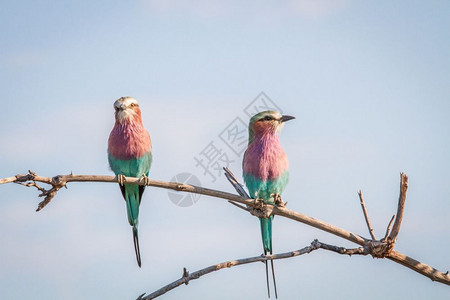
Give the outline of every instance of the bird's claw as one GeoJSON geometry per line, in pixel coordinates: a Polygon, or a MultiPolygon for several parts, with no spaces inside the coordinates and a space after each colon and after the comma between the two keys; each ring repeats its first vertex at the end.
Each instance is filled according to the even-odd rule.
{"type": "Polygon", "coordinates": [[[259,198],[255,198],[253,202],[255,206],[253,207],[256,209],[261,209],[265,206],[264,205],[263,199],[259,198]]]}
{"type": "Polygon", "coordinates": [[[279,207],[285,207],[287,203],[288,202],[283,202],[280,194],[272,194],[269,196],[273,197],[275,205],[279,207]]]}
{"type": "Polygon", "coordinates": [[[126,181],[125,176],[123,174],[119,174],[118,176],[117,174],[117,180],[120,185],[123,186],[126,181]]]}
{"type": "Polygon", "coordinates": [[[143,174],[140,179],[140,181],[141,181],[146,185],[144,186],[148,186],[149,185],[151,180],[148,178],[146,174],[143,174]]]}

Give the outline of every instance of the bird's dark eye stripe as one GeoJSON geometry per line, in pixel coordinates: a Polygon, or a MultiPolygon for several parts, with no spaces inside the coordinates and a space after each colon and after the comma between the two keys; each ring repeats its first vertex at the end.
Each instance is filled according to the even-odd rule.
{"type": "Polygon", "coordinates": [[[259,121],[268,121],[273,120],[273,118],[269,116],[265,116],[265,117],[260,119],[259,121]]]}

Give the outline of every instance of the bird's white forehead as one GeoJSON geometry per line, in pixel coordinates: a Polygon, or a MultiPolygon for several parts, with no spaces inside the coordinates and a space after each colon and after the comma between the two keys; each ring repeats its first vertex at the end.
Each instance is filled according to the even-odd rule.
{"type": "Polygon", "coordinates": [[[114,106],[119,108],[120,107],[123,105],[125,105],[127,107],[131,105],[132,103],[137,104],[138,104],[138,101],[135,99],[131,97],[122,97],[115,101],[114,106]]]}

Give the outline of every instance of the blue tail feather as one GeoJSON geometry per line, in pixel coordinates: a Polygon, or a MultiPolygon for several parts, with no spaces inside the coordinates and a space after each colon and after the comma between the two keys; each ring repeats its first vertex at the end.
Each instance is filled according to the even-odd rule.
{"type": "Polygon", "coordinates": [[[265,254],[270,253],[271,255],[272,251],[272,222],[273,216],[268,217],[270,218],[261,218],[260,221],[262,238],[264,251],[265,254]]]}
{"type": "Polygon", "coordinates": [[[138,230],[136,226],[133,226],[133,238],[135,251],[137,262],[139,267],[141,267],[141,261],[139,245],[138,232],[138,230]]]}
{"type": "Polygon", "coordinates": [[[134,184],[125,184],[125,197],[127,208],[127,213],[129,224],[132,226],[137,226],[138,224],[139,211],[140,199],[139,186],[134,184]]]}
{"type": "Polygon", "coordinates": [[[139,243],[137,226],[138,226],[139,209],[141,192],[138,185],[132,184],[125,184],[125,197],[127,208],[127,214],[129,223],[132,227],[133,233],[133,238],[135,251],[137,262],[139,267],[141,267],[141,261],[139,243]]]}

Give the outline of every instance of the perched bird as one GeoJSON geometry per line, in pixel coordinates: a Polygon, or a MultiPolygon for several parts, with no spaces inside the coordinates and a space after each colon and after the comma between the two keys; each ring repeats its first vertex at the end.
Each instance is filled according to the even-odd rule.
{"type": "Polygon", "coordinates": [[[152,161],[152,147],[149,134],[144,127],[142,122],[141,113],[137,100],[130,97],[122,97],[114,102],[115,116],[115,124],[110,134],[108,142],[108,158],[110,167],[117,176],[122,194],[126,202],[128,221],[132,227],[134,244],[137,262],[141,268],[141,261],[138,236],[138,226],[139,208],[145,186],[138,185],[129,183],[125,183],[125,177],[141,177],[146,184],[148,180],[148,175],[152,161]]]}
{"type": "MultiPolygon", "coordinates": [[[[289,176],[288,167],[288,159],[279,141],[279,133],[285,122],[296,117],[284,115],[274,111],[264,111],[255,115],[250,119],[249,126],[249,137],[248,146],[243,159],[243,177],[251,197],[266,204],[284,205],[281,199],[281,194],[287,185],[289,176]]],[[[264,254],[268,253],[272,254],[272,224],[273,216],[265,218],[260,218],[260,222],[264,254]]],[[[273,267],[273,260],[271,260],[272,273],[275,293],[277,299],[277,293],[275,275],[273,267]]],[[[265,261],[268,296],[270,299],[270,294],[268,274],[268,265],[265,261]]]]}

